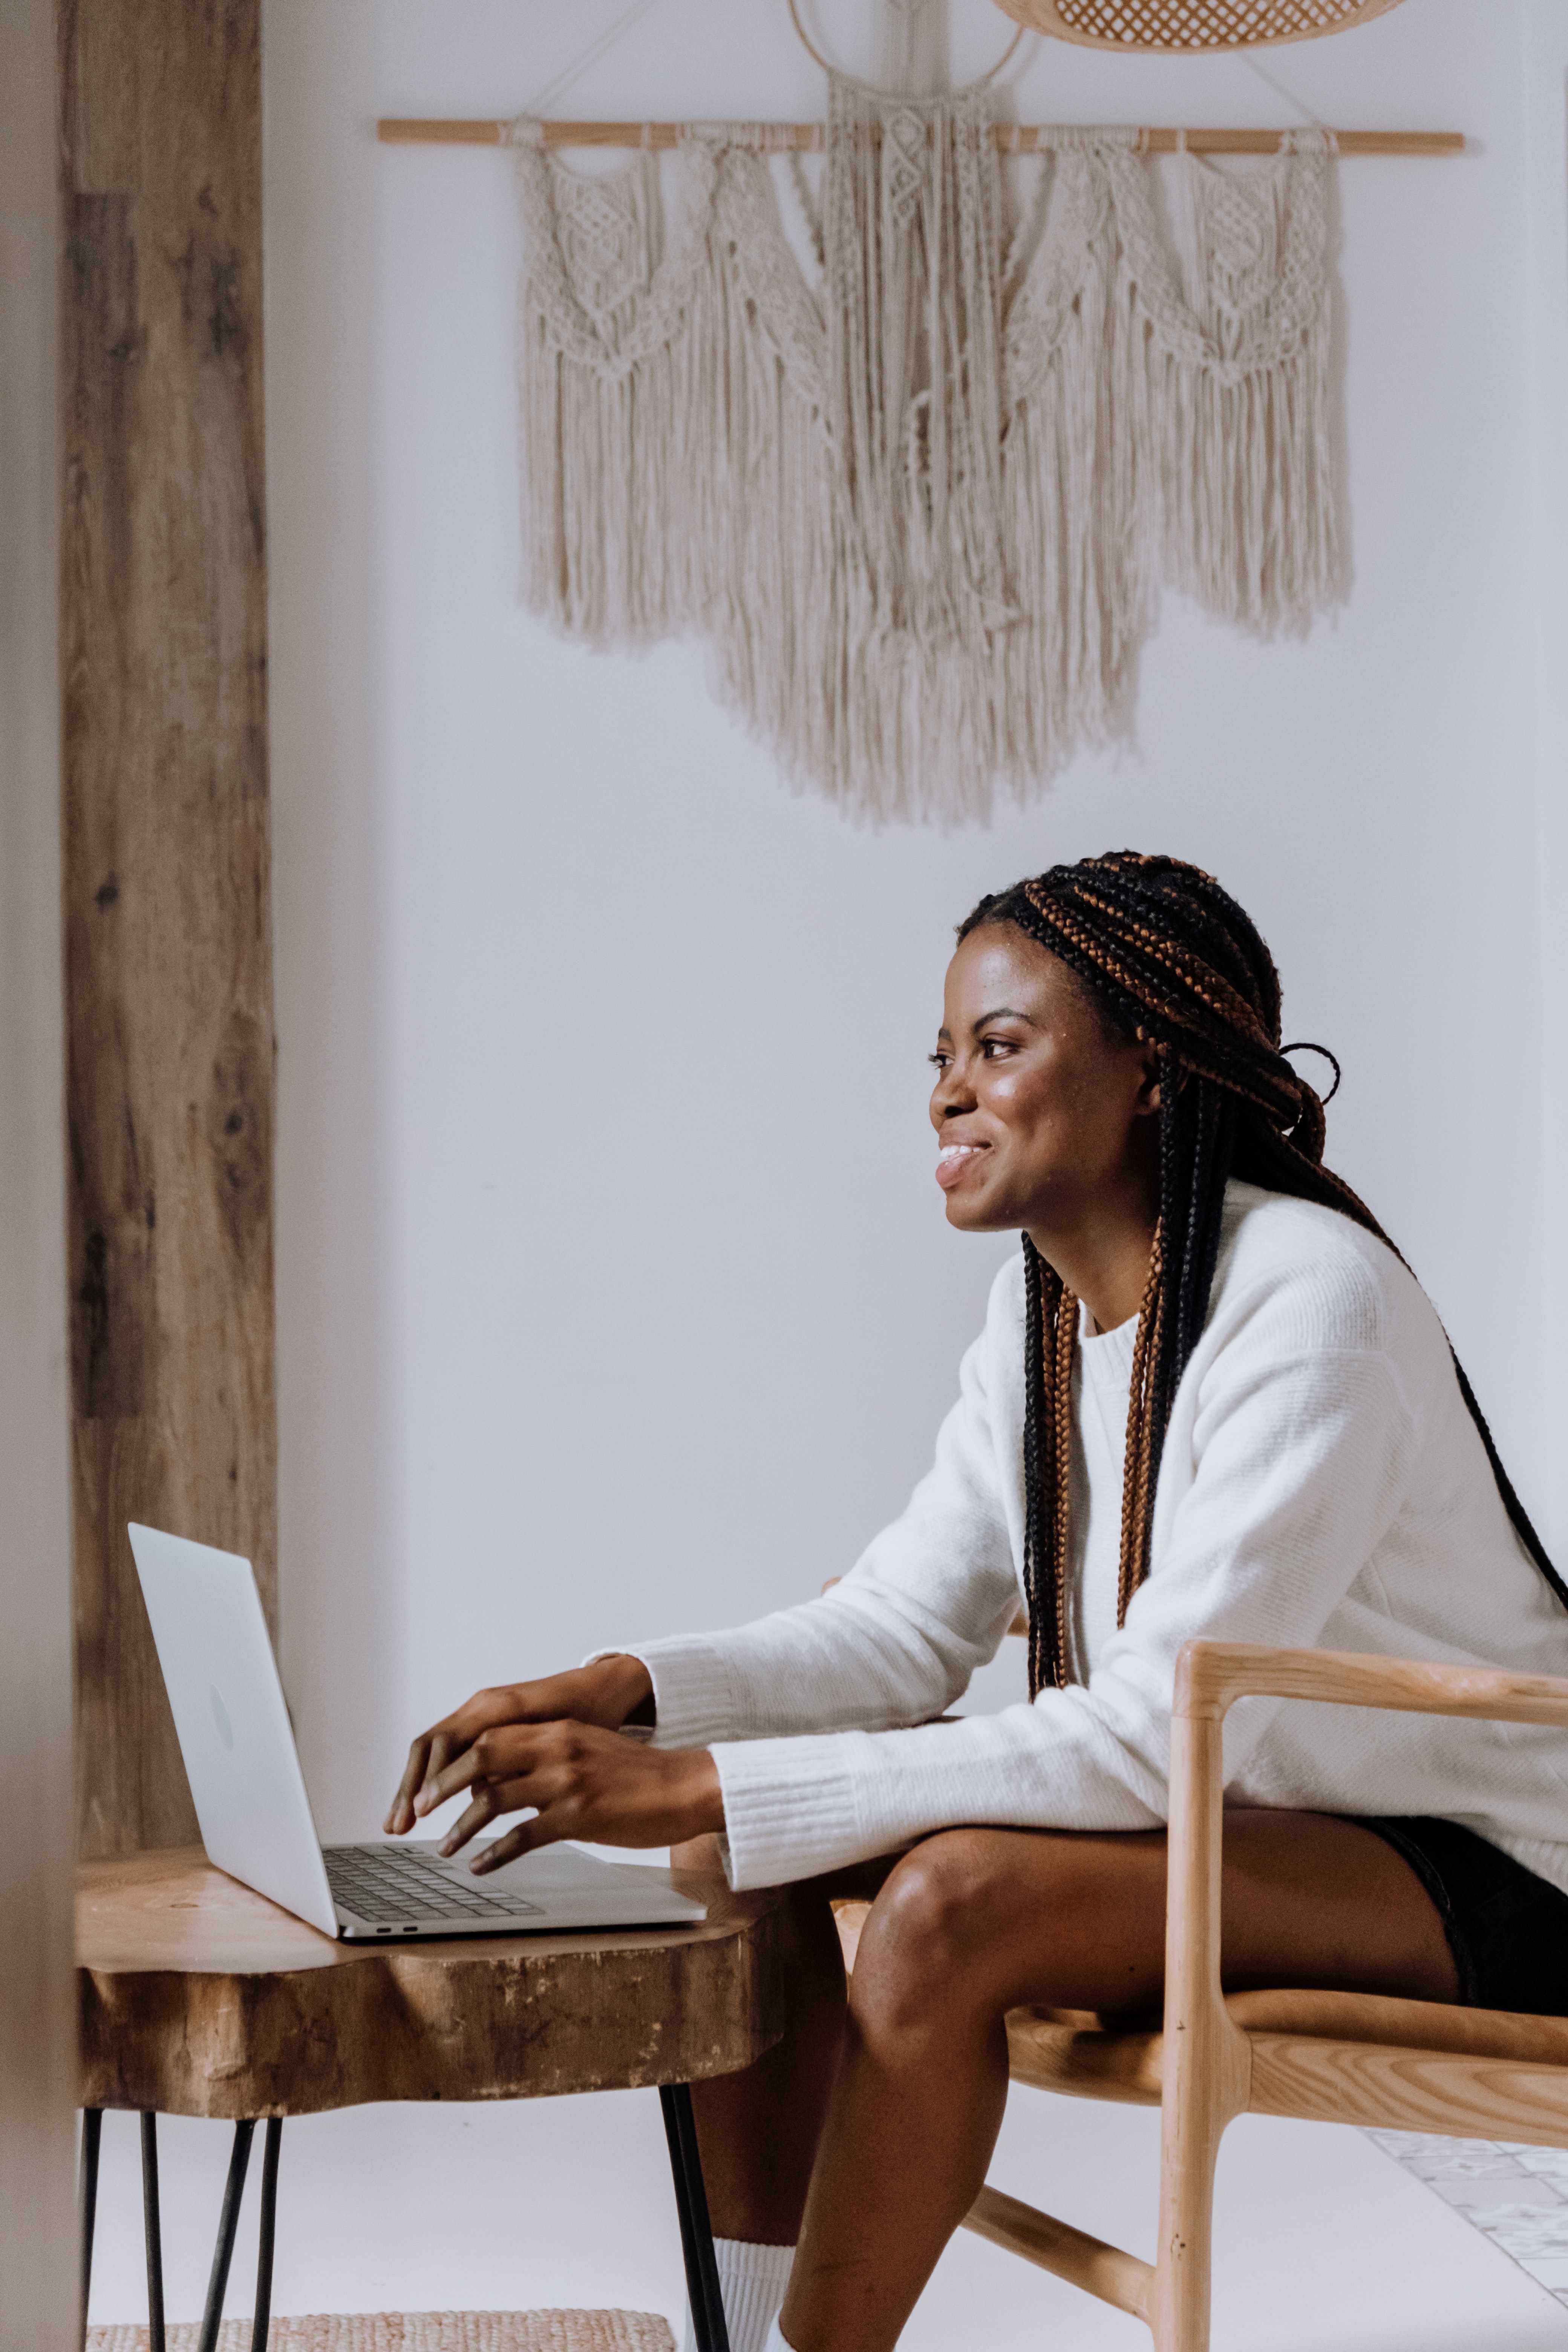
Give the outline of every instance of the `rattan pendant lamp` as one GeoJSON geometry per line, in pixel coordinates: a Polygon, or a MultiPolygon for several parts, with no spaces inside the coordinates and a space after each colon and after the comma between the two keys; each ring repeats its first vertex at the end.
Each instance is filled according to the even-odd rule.
{"type": "Polygon", "coordinates": [[[1398,5],[1398,0],[997,0],[1004,11],[1016,21],[1045,35],[1083,46],[1123,54],[1184,53],[1258,47],[1314,38],[1354,27],[1398,5]]]}

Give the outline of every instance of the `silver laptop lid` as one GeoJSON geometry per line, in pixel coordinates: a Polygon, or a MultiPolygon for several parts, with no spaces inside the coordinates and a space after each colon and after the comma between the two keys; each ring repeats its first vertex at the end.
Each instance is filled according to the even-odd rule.
{"type": "Polygon", "coordinates": [[[205,1851],[214,1864],[335,1938],[339,1925],[274,1656],[250,1564],[243,1558],[132,1523],[129,1533],[205,1851]]]}

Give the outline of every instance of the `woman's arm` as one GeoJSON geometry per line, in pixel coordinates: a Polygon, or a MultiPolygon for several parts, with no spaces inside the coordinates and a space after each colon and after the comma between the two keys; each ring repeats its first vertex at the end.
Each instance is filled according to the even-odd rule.
{"type": "MultiPolygon", "coordinates": [[[[1182,1644],[1193,1636],[1311,1648],[1390,1522],[1409,1469],[1413,1433],[1401,1395],[1382,1356],[1323,1349],[1293,1360],[1238,1348],[1205,1415],[1201,1459],[1153,1569],[1088,1685],[1044,1692],[1036,1703],[944,1726],[716,1745],[732,1883],[742,1888],[806,1876],[894,1850],[938,1829],[969,1823],[1100,1831],[1152,1829],[1165,1820],[1173,1671],[1182,1644]]],[[[1284,1701],[1242,1701],[1226,1724],[1226,1780],[1245,1769],[1284,1701]]]]}

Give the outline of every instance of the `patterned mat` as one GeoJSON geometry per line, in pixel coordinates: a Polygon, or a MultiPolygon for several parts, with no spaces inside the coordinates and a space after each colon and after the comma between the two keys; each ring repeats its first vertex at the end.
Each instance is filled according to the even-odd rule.
{"type": "MultiPolygon", "coordinates": [[[[613,2310],[542,2310],[528,2312],[445,2312],[273,2316],[268,2333],[268,2352],[674,2352],[674,2338],[663,2315],[613,2310]]],[[[89,2330],[89,2352],[149,2352],[149,2331],[144,2325],[98,2326],[89,2330]]],[[[219,2334],[218,2352],[250,2352],[251,2321],[226,2320],[219,2334]]],[[[195,2322],[171,2325],[166,2331],[167,2352],[195,2352],[200,2326],[195,2322]]]]}
{"type": "Polygon", "coordinates": [[[1558,2301],[1568,2306],[1568,2152],[1500,2141],[1442,2138],[1386,2130],[1370,2130],[1366,2136],[1468,2220],[1558,2301]]]}

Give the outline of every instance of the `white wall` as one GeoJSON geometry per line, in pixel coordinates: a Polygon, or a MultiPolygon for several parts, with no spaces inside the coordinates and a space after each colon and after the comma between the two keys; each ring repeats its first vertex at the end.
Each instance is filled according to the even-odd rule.
{"type": "MultiPolygon", "coordinates": [[[[1447,1318],[1521,1490],[1561,1548],[1563,1120],[1548,1085],[1568,992],[1542,940],[1562,884],[1565,11],[1557,0],[1415,0],[1358,33],[1243,60],[1107,60],[1057,46],[1036,51],[1016,89],[1020,120],[1293,121],[1285,93],[1331,122],[1465,129],[1464,160],[1345,163],[1341,267],[1354,595],[1308,643],[1258,647],[1171,604],[1143,664],[1136,753],[1080,762],[1048,799],[980,833],[855,832],[819,801],[795,798],[706,692],[699,648],[611,661],[553,640],[518,611],[510,341],[516,233],[506,159],[491,150],[378,149],[375,115],[510,113],[619,11],[489,0],[271,0],[268,11],[268,415],[273,534],[284,1655],[309,1772],[330,1832],[374,1825],[411,1731],[481,1681],[567,1663],[596,1642],[750,1615],[845,1567],[919,1475],[1004,1244],[952,1235],[931,1181],[924,1065],[952,926],[979,893],[1052,861],[1124,844],[1176,851],[1214,869],[1262,922],[1285,973],[1289,1030],[1332,1044],[1347,1066],[1329,1153],[1397,1237],[1447,1318]]],[[[778,0],[665,0],[562,103],[589,114],[812,116],[824,94],[778,0]]],[[[320,2127],[374,2174],[444,2149],[418,2212],[434,2226],[467,2182],[495,2251],[494,2157],[465,2168],[453,2122],[411,2116],[320,2127]]],[[[530,2263],[566,2259],[574,2205],[548,2153],[592,2125],[522,2109],[474,2126],[531,2186],[530,2263]]],[[[994,47],[1000,22],[982,0],[952,0],[966,54],[994,47]]],[[[987,1694],[1022,1678],[1015,1644],[987,1694]]],[[[387,2282],[407,2245],[386,2225],[387,2282]]]]}
{"type": "Polygon", "coordinates": [[[1568,0],[1539,0],[1525,12],[1526,170],[1531,285],[1531,376],[1534,389],[1535,659],[1538,691],[1538,782],[1541,832],[1541,914],[1546,1043],[1542,1067],[1546,1149],[1542,1168],[1545,1232],[1543,1287],[1548,1309],[1548,1352],[1543,1388],[1548,1471],[1555,1488],[1542,1513],[1554,1529],[1558,1558],[1568,1549],[1568,1498],[1563,1492],[1563,1433],[1568,1419],[1568,1227],[1562,1210],[1568,1194],[1568,1061],[1562,1045],[1568,1021],[1568,437],[1563,431],[1568,380],[1568,199],[1563,165],[1568,0]]]}
{"type": "Polygon", "coordinates": [[[70,1653],[70,1542],[65,1348],[64,1146],[58,828],[59,791],[57,585],[58,219],[54,126],[54,10],[46,0],[0,0],[0,1776],[6,1792],[6,1872],[0,1934],[0,2352],[67,2352],[76,2340],[71,2113],[75,2064],[69,1865],[74,1840],[70,1653]]]}
{"type": "MultiPolygon", "coordinates": [[[[1542,213],[1562,208],[1562,127],[1537,102],[1563,12],[1490,0],[1418,0],[1355,34],[1270,54],[1268,83],[1240,59],[1125,60],[1038,46],[1015,97],[1021,118],[1287,121],[1299,107],[1334,121],[1464,127],[1465,159],[1342,167],[1342,330],[1355,587],[1347,611],[1305,643],[1259,648],[1172,604],[1144,661],[1135,755],[1079,762],[1055,794],[984,831],[858,833],[817,800],[797,799],[706,691],[699,647],[608,660],[556,641],[517,610],[510,313],[517,236],[506,159],[494,152],[374,146],[377,112],[504,112],[548,81],[600,20],[488,0],[435,12],[419,0],[272,1],[268,15],[269,454],[274,535],[285,1656],[311,1773],[333,1826],[363,1825],[413,1727],[486,1677],[553,1665],[599,1640],[750,1614],[845,1567],[918,1475],[1003,1245],[950,1234],[931,1177],[924,1063],[952,924],[979,892],[1053,860],[1126,842],[1175,850],[1213,868],[1260,919],[1285,972],[1289,1030],[1331,1042],[1347,1065],[1330,1156],[1373,1203],[1433,1290],[1531,1506],[1568,1535],[1549,1446],[1542,930],[1543,644],[1532,399],[1543,352],[1542,213]]],[[[600,113],[811,115],[823,92],[776,0],[691,0],[653,10],[563,103],[600,113]]],[[[954,0],[958,37],[978,57],[996,23],[980,0],[954,0]]]]}

